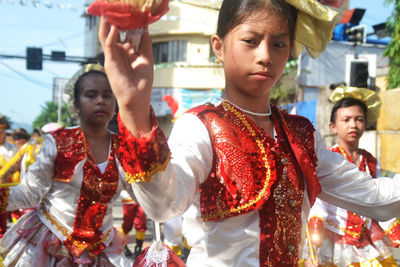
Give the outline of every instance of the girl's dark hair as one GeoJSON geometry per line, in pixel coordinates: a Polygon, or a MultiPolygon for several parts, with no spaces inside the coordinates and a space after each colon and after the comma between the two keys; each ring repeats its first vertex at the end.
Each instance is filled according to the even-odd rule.
{"type": "Polygon", "coordinates": [[[358,106],[362,108],[366,121],[367,119],[367,107],[363,101],[353,98],[344,98],[342,99],[336,103],[332,109],[330,120],[331,123],[335,123],[337,110],[341,108],[353,106],[358,106]]]}
{"type": "Polygon", "coordinates": [[[90,71],[83,73],[78,79],[75,83],[74,88],[74,105],[77,106],[79,105],[79,99],[81,91],[81,84],[84,78],[92,74],[96,74],[103,75],[107,80],[107,77],[105,73],[101,71],[94,70],[90,70],[90,71]]]}
{"type": "Polygon", "coordinates": [[[297,15],[297,9],[289,4],[282,0],[224,0],[220,9],[218,20],[217,30],[216,34],[222,39],[235,27],[242,23],[250,16],[255,12],[267,7],[271,8],[279,14],[287,18],[287,22],[289,27],[290,37],[291,42],[293,42],[294,38],[295,27],[297,15]]]}

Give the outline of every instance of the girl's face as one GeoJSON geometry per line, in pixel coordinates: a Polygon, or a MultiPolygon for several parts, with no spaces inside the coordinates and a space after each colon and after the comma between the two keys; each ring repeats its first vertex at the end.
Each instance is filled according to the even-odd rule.
{"type": "Polygon", "coordinates": [[[330,124],[330,127],[335,134],[337,134],[339,141],[348,143],[349,144],[353,144],[357,143],[363,134],[366,128],[366,122],[365,115],[362,108],[357,105],[354,106],[344,107],[337,109],[336,114],[335,122],[330,124]]]}
{"type": "Polygon", "coordinates": [[[111,90],[110,84],[104,75],[100,74],[93,73],[83,78],[81,82],[80,91],[79,101],[77,109],[82,124],[85,124],[107,126],[108,122],[112,119],[115,109],[115,99],[111,90]]]}
{"type": "Polygon", "coordinates": [[[270,91],[273,86],[281,76],[289,56],[291,48],[291,43],[289,29],[286,18],[270,9],[263,9],[253,14],[245,21],[231,30],[223,40],[214,35],[212,38],[213,47],[218,58],[223,62],[226,82],[226,89],[233,90],[252,97],[269,96],[270,91]]]}

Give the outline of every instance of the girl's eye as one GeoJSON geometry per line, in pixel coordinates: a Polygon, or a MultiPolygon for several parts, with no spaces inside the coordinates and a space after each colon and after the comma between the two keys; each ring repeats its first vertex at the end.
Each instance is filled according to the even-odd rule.
{"type": "Polygon", "coordinates": [[[96,97],[96,95],[92,93],[90,93],[85,96],[91,99],[97,98],[96,97]]]}
{"type": "Polygon", "coordinates": [[[282,41],[278,42],[276,42],[274,43],[274,47],[281,48],[282,48],[286,47],[286,43],[282,41]]]}
{"type": "Polygon", "coordinates": [[[114,96],[111,94],[105,94],[104,97],[106,99],[110,99],[114,96]]]}
{"type": "Polygon", "coordinates": [[[248,44],[250,44],[255,45],[256,43],[257,42],[253,39],[244,39],[243,41],[248,44]]]}

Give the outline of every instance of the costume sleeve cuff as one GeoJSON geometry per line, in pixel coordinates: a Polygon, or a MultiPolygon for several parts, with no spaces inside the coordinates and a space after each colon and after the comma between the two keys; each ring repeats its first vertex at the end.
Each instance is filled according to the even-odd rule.
{"type": "Polygon", "coordinates": [[[399,247],[400,245],[400,224],[397,218],[390,226],[388,230],[385,233],[388,237],[391,242],[393,247],[399,247]]]}
{"type": "Polygon", "coordinates": [[[0,214],[3,213],[5,213],[7,210],[8,201],[9,197],[9,187],[3,187],[1,188],[0,189],[0,214]]]}
{"type": "Polygon", "coordinates": [[[119,135],[119,140],[118,157],[126,174],[126,179],[129,183],[136,182],[149,182],[151,179],[157,172],[165,170],[170,160],[170,151],[164,133],[159,126],[155,115],[153,109],[151,109],[152,128],[151,132],[139,137],[134,137],[125,126],[118,115],[119,135]]]}

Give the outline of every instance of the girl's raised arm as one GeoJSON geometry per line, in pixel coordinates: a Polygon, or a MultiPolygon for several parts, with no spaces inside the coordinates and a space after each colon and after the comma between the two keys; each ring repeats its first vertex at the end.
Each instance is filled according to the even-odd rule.
{"type": "Polygon", "coordinates": [[[118,30],[116,26],[111,25],[102,17],[100,22],[99,35],[99,39],[103,49],[105,58],[104,67],[110,82],[111,87],[119,105],[120,118],[128,130],[135,136],[139,136],[152,130],[150,116],[150,99],[154,73],[153,68],[152,42],[147,30],[147,28],[143,34],[140,45],[137,51],[134,50],[133,45],[129,42],[120,43],[118,30]]]}

